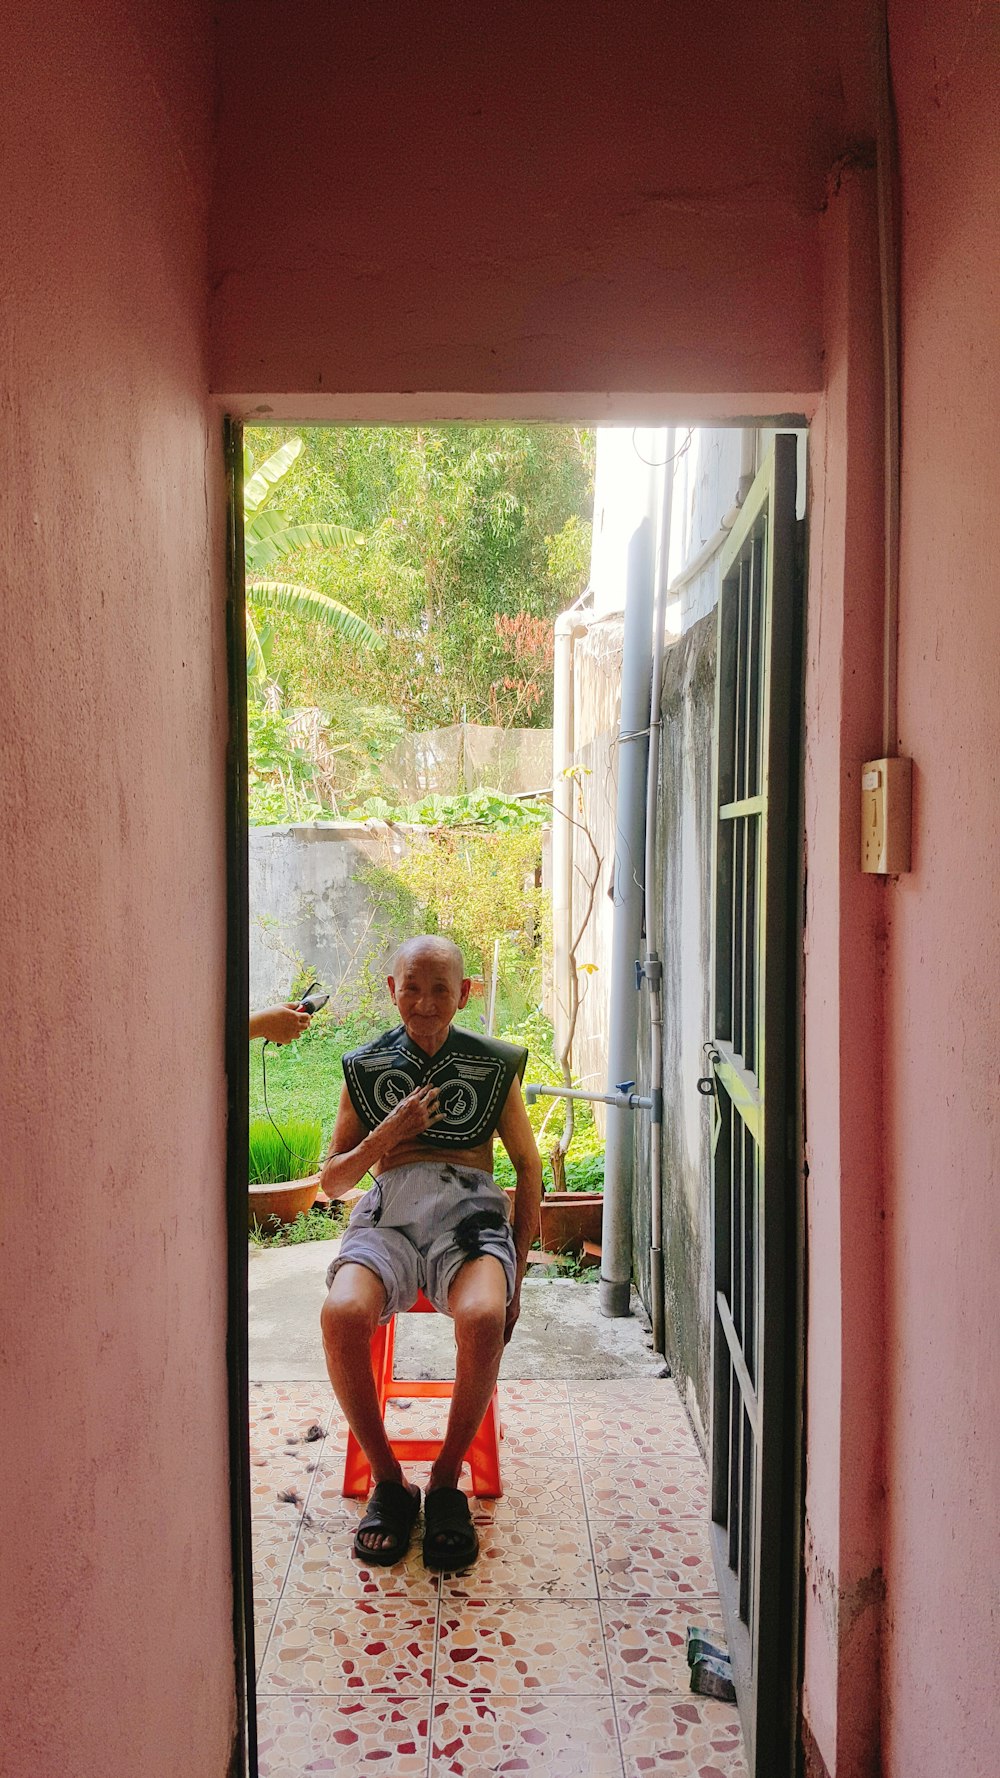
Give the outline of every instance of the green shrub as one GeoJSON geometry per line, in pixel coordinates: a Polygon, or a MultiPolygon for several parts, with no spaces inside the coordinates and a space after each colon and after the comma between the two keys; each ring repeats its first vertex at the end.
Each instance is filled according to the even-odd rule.
{"type": "MultiPolygon", "coordinates": [[[[602,1192],[604,1180],[604,1150],[597,1153],[585,1156],[577,1160],[568,1160],[566,1166],[566,1190],[573,1192],[602,1192]]],[[[516,1185],[515,1169],[498,1140],[494,1152],[494,1178],[503,1189],[513,1189],[516,1185]]],[[[553,1190],[551,1166],[547,1153],[542,1153],[544,1191],[553,1190]]]]}
{"type": "Polygon", "coordinates": [[[249,1184],[254,1185],[275,1183],[307,1177],[317,1169],[322,1139],[322,1126],[318,1119],[286,1117],[280,1126],[265,1118],[252,1119],[250,1126],[249,1159],[249,1184]]]}
{"type": "Polygon", "coordinates": [[[603,1150],[574,1159],[568,1159],[566,1165],[566,1190],[574,1192],[602,1192],[604,1183],[604,1165],[605,1159],[603,1150]]]}
{"type": "Polygon", "coordinates": [[[252,1245],[263,1248],[271,1248],[329,1239],[337,1235],[344,1226],[344,1213],[338,1205],[327,1209],[316,1206],[308,1212],[300,1212],[291,1225],[283,1225],[274,1218],[267,1218],[263,1227],[251,1218],[249,1235],[252,1245]]]}

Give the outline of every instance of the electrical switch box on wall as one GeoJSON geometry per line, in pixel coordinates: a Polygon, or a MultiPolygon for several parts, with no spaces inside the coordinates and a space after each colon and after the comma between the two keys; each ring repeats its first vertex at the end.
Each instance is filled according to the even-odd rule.
{"type": "Polygon", "coordinates": [[[912,764],[910,758],[888,757],[866,762],[862,768],[862,839],[861,860],[862,870],[869,873],[896,874],[909,871],[911,858],[911,798],[912,764]]]}

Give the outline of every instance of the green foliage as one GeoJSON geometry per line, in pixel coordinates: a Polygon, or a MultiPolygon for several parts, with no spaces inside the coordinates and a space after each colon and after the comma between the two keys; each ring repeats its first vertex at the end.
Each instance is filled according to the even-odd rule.
{"type": "Polygon", "coordinates": [[[529,1254],[529,1262],[533,1276],[553,1279],[566,1278],[574,1281],[595,1282],[599,1271],[599,1263],[586,1257],[568,1253],[554,1255],[551,1260],[543,1265],[535,1262],[533,1254],[529,1254]]]}
{"type": "Polygon", "coordinates": [[[316,1171],[321,1149],[322,1129],[319,1119],[285,1116],[279,1124],[266,1117],[251,1119],[249,1135],[249,1181],[251,1185],[274,1183],[305,1178],[316,1171]]]}
{"type": "Polygon", "coordinates": [[[605,1164],[604,1149],[566,1161],[566,1190],[576,1192],[603,1192],[605,1164]]]}
{"type": "Polygon", "coordinates": [[[255,469],[251,447],[245,447],[244,520],[247,601],[247,666],[249,683],[261,699],[267,688],[274,636],[273,614],[282,613],[327,626],[341,640],[358,647],[377,647],[381,639],[368,623],[336,598],[312,586],[273,578],[273,568],[308,551],[341,550],[355,540],[355,533],[346,525],[320,521],[294,522],[268,504],[275,487],[285,479],[305,447],[302,438],[289,438],[255,469]]]}
{"type": "MultiPolygon", "coordinates": [[[[278,1048],[268,1045],[265,1060],[263,1044],[250,1045],[250,1116],[259,1118],[265,1116],[264,1077],[266,1068],[267,1103],[276,1122],[283,1126],[289,1116],[320,1121],[322,1129],[321,1150],[331,1136],[342,1084],[341,1056],[390,1024],[392,1009],[382,983],[381,1005],[368,1017],[328,1018],[329,1007],[313,1019],[303,1036],[295,1042],[278,1048]]],[[[289,998],[306,986],[312,976],[304,971],[289,989],[289,998]]]]}
{"type": "MultiPolygon", "coordinates": [[[[365,617],[388,646],[348,658],[337,639],[289,615],[271,642],[270,670],[288,701],[337,713],[338,706],[396,711],[411,732],[456,722],[465,714],[472,722],[545,726],[551,721],[551,675],[545,660],[554,616],[584,589],[588,569],[594,450],[593,435],[566,427],[455,427],[331,427],[304,431],[305,445],[282,471],[282,515],[289,525],[327,524],[351,533],[341,548],[318,556],[311,578],[317,590],[365,617]]],[[[272,458],[295,441],[288,429],[250,429],[252,449],[272,458]]]]}
{"type": "Polygon", "coordinates": [[[431,795],[409,809],[406,819],[432,827],[461,828],[479,828],[494,833],[529,829],[537,832],[550,818],[550,811],[547,807],[506,797],[501,793],[485,789],[450,796],[431,795]]]}
{"type": "Polygon", "coordinates": [[[484,789],[453,795],[433,794],[416,803],[405,805],[381,796],[370,797],[350,809],[350,813],[360,819],[375,819],[433,827],[481,829],[492,832],[502,832],[517,829],[538,829],[551,819],[551,811],[547,806],[506,797],[503,793],[484,789]]]}
{"type": "Polygon", "coordinates": [[[490,831],[436,826],[393,865],[365,865],[359,874],[369,885],[387,925],[401,937],[420,931],[452,937],[462,950],[468,975],[490,978],[495,940],[500,944],[500,978],[508,1008],[519,999],[523,1011],[538,998],[538,957],[535,940],[543,914],[543,894],[534,882],[540,855],[537,827],[490,831]]]}
{"type": "Polygon", "coordinates": [[[329,811],[322,807],[315,792],[313,765],[308,756],[290,737],[286,719],[278,712],[272,712],[252,701],[248,706],[248,799],[250,824],[268,825],[329,819],[329,811]]]}
{"type": "MultiPolygon", "coordinates": [[[[596,1125],[592,1108],[584,1102],[577,1102],[572,1145],[566,1165],[566,1190],[591,1191],[603,1189],[604,1141],[596,1125]]],[[[525,1047],[529,1050],[524,1081],[550,1085],[562,1085],[562,1077],[554,1056],[552,1026],[541,1011],[536,1009],[516,1023],[505,1024],[498,1034],[508,1041],[525,1047]]],[[[564,1128],[566,1101],[541,1097],[526,1110],[542,1155],[544,1190],[553,1189],[549,1155],[564,1128]]],[[[503,1187],[512,1187],[516,1182],[514,1170],[505,1152],[497,1144],[494,1160],[495,1177],[503,1187]]]]}
{"type": "Polygon", "coordinates": [[[315,1205],[309,1212],[300,1212],[291,1225],[282,1225],[274,1218],[266,1218],[263,1226],[251,1219],[249,1237],[252,1245],[262,1248],[274,1248],[334,1238],[345,1225],[344,1211],[334,1205],[329,1210],[315,1205]]]}

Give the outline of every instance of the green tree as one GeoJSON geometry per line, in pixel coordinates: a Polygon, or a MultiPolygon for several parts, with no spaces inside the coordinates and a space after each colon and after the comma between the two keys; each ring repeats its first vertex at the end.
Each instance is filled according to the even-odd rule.
{"type": "MultiPolygon", "coordinates": [[[[312,576],[319,591],[367,618],[386,643],[383,648],[347,662],[333,637],[289,615],[273,645],[271,671],[290,703],[320,706],[339,726],[363,732],[362,709],[394,713],[407,729],[420,730],[462,720],[513,726],[547,726],[551,719],[550,628],[553,619],[585,587],[589,561],[593,474],[593,435],[566,427],[453,427],[334,427],[306,431],[307,448],[291,465],[281,496],[290,523],[335,523],[352,531],[340,550],[323,555],[312,576]]],[[[288,440],[281,429],[255,429],[248,435],[255,449],[272,453],[288,440]]]]}
{"type": "Polygon", "coordinates": [[[339,639],[360,647],[376,647],[381,639],[368,623],[336,598],[312,586],[273,578],[275,566],[313,550],[341,550],[355,541],[356,534],[347,525],[316,520],[295,522],[270,504],[272,492],[284,480],[304,449],[301,437],[287,439],[255,468],[253,454],[248,445],[244,459],[244,511],[247,618],[247,678],[259,698],[266,692],[274,642],[274,616],[280,612],[327,626],[339,639]]]}

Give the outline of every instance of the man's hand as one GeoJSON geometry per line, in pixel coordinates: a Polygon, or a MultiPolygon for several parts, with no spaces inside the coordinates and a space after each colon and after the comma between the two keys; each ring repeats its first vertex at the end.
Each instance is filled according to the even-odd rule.
{"type": "Polygon", "coordinates": [[[311,1014],[298,1008],[297,1003],[291,1002],[284,1005],[278,1005],[251,1015],[249,1025],[249,1035],[251,1039],[259,1037],[279,1045],[284,1045],[300,1037],[309,1025],[311,1014]]]}
{"type": "Polygon", "coordinates": [[[438,1088],[428,1085],[416,1089],[400,1101],[378,1127],[378,1133],[396,1147],[409,1138],[422,1134],[440,1118],[438,1088]]]}

